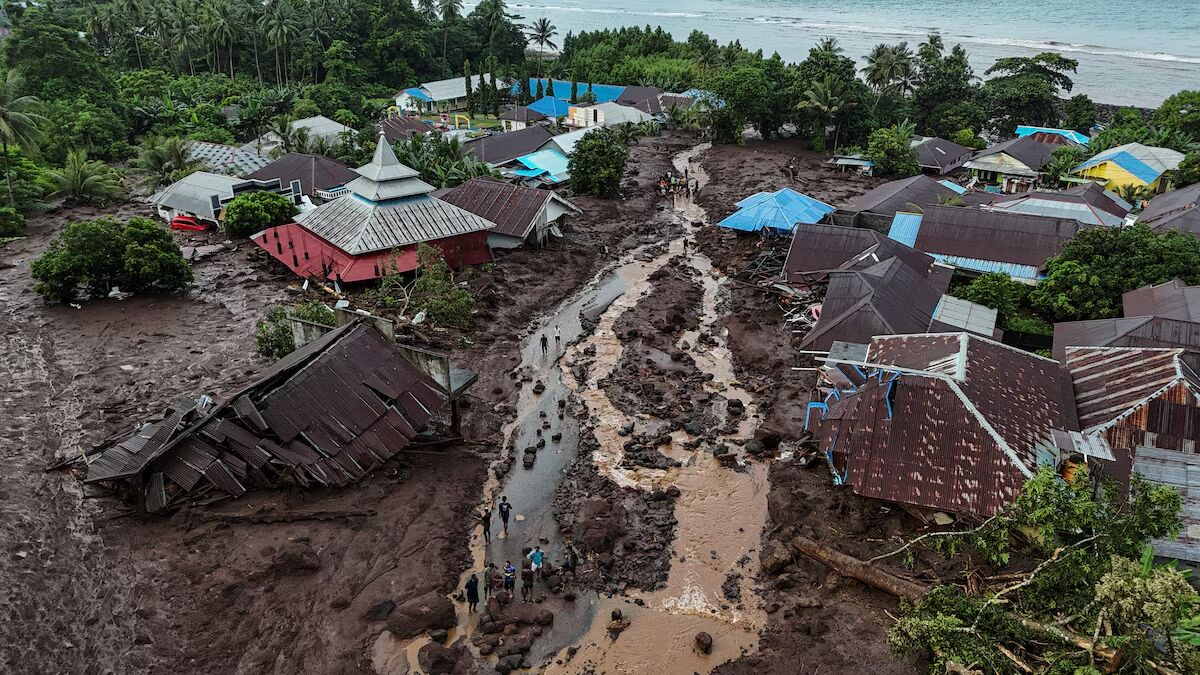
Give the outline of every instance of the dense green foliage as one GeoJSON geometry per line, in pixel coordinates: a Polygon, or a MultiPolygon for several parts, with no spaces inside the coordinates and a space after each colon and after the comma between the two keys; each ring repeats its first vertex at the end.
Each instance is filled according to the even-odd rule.
{"type": "Polygon", "coordinates": [[[1050,335],[1053,331],[1051,325],[1037,316],[1029,305],[1029,296],[1034,286],[1016,281],[1005,273],[985,273],[974,279],[969,284],[954,291],[954,296],[997,310],[997,325],[1005,331],[1050,335]]]}
{"type": "Polygon", "coordinates": [[[427,319],[431,324],[464,328],[469,326],[475,300],[467,289],[455,283],[454,276],[446,262],[442,250],[434,246],[420,244],[417,249],[418,269],[410,295],[410,307],[413,312],[425,311],[427,319]]]}
{"type": "Polygon", "coordinates": [[[1172,181],[1175,187],[1183,187],[1197,183],[1200,183],[1200,150],[1196,150],[1188,153],[1178,167],[1174,174],[1172,181]]]}
{"type": "Polygon", "coordinates": [[[336,326],[336,317],[334,311],[323,304],[313,301],[309,301],[290,309],[278,306],[274,306],[269,309],[264,319],[258,322],[256,336],[256,349],[259,354],[270,359],[280,359],[296,349],[293,330],[289,317],[331,327],[336,326]]]}
{"type": "Polygon", "coordinates": [[[1153,115],[1152,120],[1155,125],[1169,131],[1176,131],[1185,133],[1196,139],[1200,139],[1200,89],[1181,91],[1167,98],[1153,115]]]}
{"type": "Polygon", "coordinates": [[[587,133],[576,144],[568,162],[568,168],[572,178],[572,187],[578,193],[607,198],[616,197],[619,193],[621,180],[624,174],[628,151],[623,138],[618,137],[617,132],[611,129],[603,128],[587,133]]]}
{"type": "Polygon", "coordinates": [[[1174,230],[1158,233],[1140,224],[1130,228],[1091,228],[1083,230],[1063,248],[1062,253],[1047,263],[1047,277],[1037,285],[1030,295],[1031,304],[1044,316],[1053,321],[1062,321],[1116,317],[1121,309],[1121,294],[1148,284],[1156,284],[1179,278],[1190,284],[1200,283],[1200,241],[1191,235],[1174,230]]]}
{"type": "Polygon", "coordinates": [[[238,195],[225,208],[224,232],[231,237],[247,237],[268,228],[288,222],[299,212],[290,199],[275,192],[254,191],[238,195]]]}
{"type": "Polygon", "coordinates": [[[439,133],[435,132],[421,135],[415,135],[406,141],[398,142],[394,147],[398,160],[403,164],[420,170],[422,180],[439,188],[453,187],[472,178],[484,176],[499,177],[499,173],[472,155],[464,153],[458,139],[446,137],[439,133]]]}
{"type": "Polygon", "coordinates": [[[920,172],[915,151],[912,146],[913,127],[907,123],[873,131],[869,138],[866,153],[867,158],[875,164],[874,171],[879,175],[902,177],[915,175],[920,172]]]}
{"type": "Polygon", "coordinates": [[[1069,99],[1065,105],[1063,115],[1063,128],[1070,129],[1087,134],[1096,121],[1097,111],[1095,103],[1085,94],[1078,94],[1069,99]]]}
{"type": "Polygon", "coordinates": [[[25,221],[24,216],[13,207],[0,207],[0,238],[6,238],[20,236],[24,234],[25,230],[25,221]]]}
{"type": "Polygon", "coordinates": [[[61,236],[53,240],[47,250],[31,264],[32,275],[36,281],[35,290],[50,300],[62,302],[71,302],[80,286],[93,295],[105,293],[117,286],[123,291],[141,293],[174,291],[183,288],[192,278],[191,267],[181,254],[170,233],[153,221],[136,216],[125,223],[109,218],[71,223],[65,227],[61,236]]]}
{"type": "Polygon", "coordinates": [[[1092,478],[1086,469],[1079,469],[1067,483],[1049,467],[1042,467],[1027,483],[1021,496],[1002,512],[974,530],[930,540],[936,548],[948,554],[966,552],[970,559],[1006,568],[1017,552],[1022,561],[1007,583],[991,585],[976,595],[956,586],[939,586],[905,611],[890,633],[889,642],[898,653],[922,652],[931,658],[930,674],[947,672],[947,662],[990,674],[1015,672],[1012,656],[1043,673],[1088,673],[1093,659],[1050,624],[1081,626],[1089,635],[1098,623],[1111,627],[1112,634],[1101,632],[1101,644],[1121,651],[1115,666],[1127,665],[1135,673],[1148,656],[1188,667],[1198,655],[1194,647],[1178,641],[1164,654],[1155,649],[1155,639],[1170,639],[1197,611],[1195,591],[1172,569],[1155,568],[1143,552],[1148,540],[1173,536],[1180,530],[1181,499],[1173,488],[1149,484],[1137,474],[1131,478],[1128,495],[1112,480],[1092,478]]]}

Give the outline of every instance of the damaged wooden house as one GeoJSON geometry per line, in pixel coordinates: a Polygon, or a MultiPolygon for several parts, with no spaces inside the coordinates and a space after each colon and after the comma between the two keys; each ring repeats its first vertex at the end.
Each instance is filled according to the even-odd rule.
{"type": "Polygon", "coordinates": [[[121,438],[110,440],[88,455],[86,482],[105,484],[151,513],[185,500],[210,495],[240,496],[252,487],[274,487],[284,484],[341,487],[360,479],[417,440],[438,438],[447,424],[444,414],[471,381],[447,388],[408,357],[409,351],[364,322],[351,322],[305,344],[267,369],[252,383],[218,403],[207,396],[179,399],[160,418],[121,438]]]}
{"type": "Polygon", "coordinates": [[[876,336],[863,351],[836,350],[824,360],[829,367],[846,368],[857,377],[838,386],[825,387],[819,400],[810,403],[806,423],[828,464],[834,481],[864,496],[898,503],[916,512],[934,511],[991,516],[1014,499],[1040,464],[1056,465],[1072,457],[1112,460],[1108,447],[1069,433],[1079,429],[1070,377],[1061,363],[967,333],[876,336]]]}

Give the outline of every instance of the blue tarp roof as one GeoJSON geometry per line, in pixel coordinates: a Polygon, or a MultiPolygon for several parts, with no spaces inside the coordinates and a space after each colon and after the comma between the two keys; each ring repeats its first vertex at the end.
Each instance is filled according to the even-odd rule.
{"type": "Polygon", "coordinates": [[[426,94],[419,88],[411,88],[405,89],[404,92],[417,99],[428,102],[432,102],[432,98],[426,94]]]}
{"type": "Polygon", "coordinates": [[[1071,172],[1077,172],[1110,161],[1147,184],[1151,183],[1163,174],[1126,151],[1117,152],[1104,152],[1097,155],[1075,167],[1071,172]]]}
{"type": "MultiPolygon", "coordinates": [[[[624,90],[624,86],[593,83],[592,89],[596,104],[612,101],[620,97],[624,90]]],[[[555,97],[562,98],[569,98],[571,90],[571,81],[553,79],[555,97]]],[[[587,82],[579,81],[576,91],[580,97],[587,91],[587,82]]],[[[530,78],[529,81],[531,94],[536,95],[538,78],[530,78]]],[[[544,93],[550,80],[543,77],[541,80],[544,93]]],[[[517,92],[519,88],[519,83],[513,85],[513,93],[517,92]]]]}
{"type": "Polygon", "coordinates": [[[834,211],[834,207],[802,194],[788,188],[784,188],[775,192],[764,192],[753,195],[737,203],[740,209],[720,222],[719,226],[742,231],[753,232],[768,228],[781,231],[791,231],[797,223],[814,224],[820,221],[828,214],[834,211]]]}
{"type": "Polygon", "coordinates": [[[569,177],[567,157],[554,149],[547,149],[516,158],[517,161],[526,166],[529,170],[517,170],[513,173],[523,176],[535,176],[547,174],[552,182],[561,182],[569,177]]]}
{"type": "Polygon", "coordinates": [[[1081,145],[1087,145],[1091,139],[1088,136],[1077,131],[1027,125],[1019,125],[1016,129],[1016,137],[1023,137],[1039,133],[1055,134],[1073,141],[1081,145]]]}
{"type": "Polygon", "coordinates": [[[960,195],[965,194],[968,190],[964,187],[957,184],[952,181],[948,180],[940,180],[938,182],[960,195]]]}
{"type": "Polygon", "coordinates": [[[910,247],[915,247],[915,243],[919,232],[922,220],[922,214],[898,212],[894,215],[888,235],[889,238],[904,244],[910,247]]]}
{"type": "Polygon", "coordinates": [[[567,115],[570,105],[566,100],[555,97],[544,96],[528,106],[529,109],[550,117],[562,117],[567,115]]]}

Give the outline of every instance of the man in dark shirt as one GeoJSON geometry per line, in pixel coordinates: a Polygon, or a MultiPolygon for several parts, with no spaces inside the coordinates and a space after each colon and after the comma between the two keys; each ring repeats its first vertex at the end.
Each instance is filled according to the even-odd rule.
{"type": "Polygon", "coordinates": [[[522,568],[521,574],[522,586],[522,602],[525,603],[531,602],[532,598],[533,585],[534,581],[534,575],[532,570],[527,568],[522,568]]]}
{"type": "Polygon", "coordinates": [[[480,521],[483,527],[483,530],[485,542],[490,542],[490,524],[492,513],[491,507],[485,507],[480,517],[480,521]]]}
{"type": "Polygon", "coordinates": [[[479,581],[476,575],[472,574],[465,585],[468,608],[468,612],[475,612],[479,599],[479,581]]]}
{"type": "Polygon", "coordinates": [[[507,496],[502,496],[500,504],[498,506],[499,513],[503,524],[503,532],[506,538],[508,535],[508,526],[511,509],[511,505],[507,500],[507,496]]]}

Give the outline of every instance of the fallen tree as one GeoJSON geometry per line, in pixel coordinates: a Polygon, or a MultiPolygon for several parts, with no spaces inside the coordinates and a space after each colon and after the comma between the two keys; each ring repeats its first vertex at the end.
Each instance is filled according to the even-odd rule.
{"type": "Polygon", "coordinates": [[[1106,673],[1158,673],[1165,675],[1200,672],[1200,617],[1192,616],[1200,607],[1200,598],[1173,565],[1155,565],[1148,540],[1175,535],[1179,526],[1180,499],[1173,489],[1151,485],[1135,475],[1127,497],[1119,487],[1103,481],[1093,482],[1085,470],[1066,483],[1046,468],[1029,481],[1022,496],[1006,510],[970,531],[921,536],[892,553],[863,561],[807,537],[795,536],[787,541],[788,549],[901,599],[903,613],[889,633],[889,643],[897,653],[923,652],[931,657],[931,673],[1068,673],[1075,675],[1106,673]],[[970,592],[966,585],[944,584],[930,587],[885,569],[880,561],[912,547],[918,540],[945,554],[967,551],[968,567],[976,555],[995,565],[1008,566],[1012,549],[1018,546],[1023,570],[991,576],[1010,583],[985,593],[970,592]],[[1088,626],[1091,636],[1080,634],[1071,625],[1088,626]]]}

